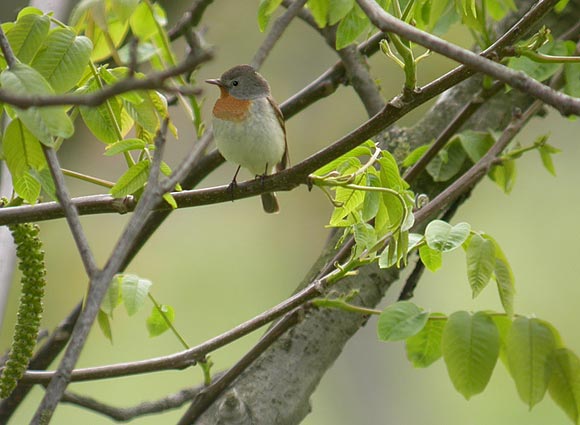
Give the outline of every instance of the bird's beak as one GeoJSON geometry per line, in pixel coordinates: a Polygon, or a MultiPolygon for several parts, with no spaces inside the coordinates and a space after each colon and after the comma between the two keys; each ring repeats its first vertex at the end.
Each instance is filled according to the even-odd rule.
{"type": "Polygon", "coordinates": [[[205,83],[216,85],[220,87],[224,87],[224,85],[221,81],[220,79],[208,79],[204,81],[207,82],[205,83]]]}

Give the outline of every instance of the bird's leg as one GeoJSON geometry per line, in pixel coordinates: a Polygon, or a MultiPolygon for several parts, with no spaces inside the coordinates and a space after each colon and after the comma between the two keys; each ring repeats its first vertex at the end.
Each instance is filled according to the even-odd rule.
{"type": "Polygon", "coordinates": [[[266,163],[264,171],[264,173],[258,176],[256,176],[260,178],[261,185],[262,191],[264,187],[264,180],[265,178],[268,174],[268,163],[266,163]]]}
{"type": "Polygon", "coordinates": [[[232,203],[234,200],[234,193],[237,186],[237,176],[240,170],[241,166],[238,166],[237,170],[236,171],[230,184],[229,184],[227,189],[230,193],[232,203]]]}

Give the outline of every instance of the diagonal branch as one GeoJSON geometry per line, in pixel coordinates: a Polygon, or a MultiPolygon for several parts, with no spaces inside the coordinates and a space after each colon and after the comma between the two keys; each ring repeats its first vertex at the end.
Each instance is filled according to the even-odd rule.
{"type": "MultiPolygon", "coordinates": [[[[389,15],[373,0],[356,0],[375,26],[385,32],[392,32],[435,52],[439,53],[447,57],[467,66],[474,71],[480,72],[491,76],[542,101],[558,110],[564,115],[580,115],[580,100],[552,89],[521,72],[515,71],[497,63],[418,29],[389,15]]],[[[556,0],[540,0],[538,4],[554,5],[556,0]]]]}
{"type": "Polygon", "coordinates": [[[259,69],[274,46],[290,23],[306,3],[306,0],[295,0],[288,8],[284,14],[275,21],[267,37],[254,56],[250,63],[255,69],[259,69]]]}

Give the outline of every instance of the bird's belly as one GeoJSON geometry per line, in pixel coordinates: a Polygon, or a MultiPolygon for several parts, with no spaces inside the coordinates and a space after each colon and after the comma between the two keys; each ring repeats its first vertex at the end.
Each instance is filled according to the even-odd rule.
{"type": "Polygon", "coordinates": [[[274,113],[269,104],[264,104],[258,100],[253,102],[252,109],[244,121],[233,121],[216,118],[213,121],[214,137],[219,150],[226,160],[242,166],[255,175],[261,175],[270,172],[273,167],[281,161],[285,147],[285,135],[274,113]]]}

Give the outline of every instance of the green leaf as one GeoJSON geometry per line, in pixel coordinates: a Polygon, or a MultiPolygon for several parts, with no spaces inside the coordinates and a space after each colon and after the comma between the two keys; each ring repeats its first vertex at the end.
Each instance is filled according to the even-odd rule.
{"type": "Polygon", "coordinates": [[[31,169],[31,173],[35,178],[36,180],[40,182],[42,189],[53,201],[58,202],[55,186],[52,176],[48,168],[44,168],[38,171],[31,169]]]}
{"type": "Polygon", "coordinates": [[[430,248],[443,252],[449,252],[461,246],[469,236],[471,228],[469,224],[464,222],[451,226],[450,224],[440,220],[434,220],[428,224],[425,231],[425,236],[427,244],[430,248]]]}
{"type": "Polygon", "coordinates": [[[461,169],[464,163],[466,157],[466,153],[463,148],[458,138],[454,138],[444,150],[440,151],[436,157],[430,162],[426,168],[427,171],[436,182],[444,182],[449,180],[455,176],[461,169]]]}
{"type": "Polygon", "coordinates": [[[19,60],[25,64],[29,64],[44,41],[49,31],[50,25],[49,17],[45,15],[30,14],[26,14],[18,19],[15,24],[6,31],[6,36],[15,55],[19,60]]]}
{"type": "Polygon", "coordinates": [[[121,287],[123,275],[116,275],[112,280],[110,285],[101,304],[100,310],[107,315],[111,317],[115,308],[122,302],[121,287]]]}
{"type": "Polygon", "coordinates": [[[129,316],[134,315],[144,304],[148,294],[150,286],[152,285],[151,281],[139,277],[135,275],[126,274],[121,276],[121,292],[124,305],[129,316]]]}
{"type": "Polygon", "coordinates": [[[486,0],[486,4],[487,12],[495,21],[499,21],[505,17],[510,10],[515,11],[517,10],[516,6],[512,0],[486,0]]]}
{"type": "Polygon", "coordinates": [[[495,251],[495,267],[493,276],[496,281],[501,303],[506,313],[511,317],[514,313],[515,280],[516,279],[506,256],[495,239],[485,233],[483,237],[493,243],[495,251]]]}
{"type": "Polygon", "coordinates": [[[76,36],[74,32],[67,28],[56,28],[48,34],[40,50],[33,60],[31,66],[37,70],[48,82],[56,93],[63,93],[69,90],[76,85],[82,76],[88,64],[92,48],[92,42],[86,37],[80,36],[76,36]]]}
{"type": "Polygon", "coordinates": [[[520,398],[531,408],[542,400],[550,382],[552,367],[552,358],[556,344],[555,338],[550,327],[541,320],[534,318],[517,317],[514,321],[507,337],[506,344],[506,349],[510,372],[515,382],[520,398]]]}
{"type": "Polygon", "coordinates": [[[347,15],[352,9],[355,3],[355,0],[331,0],[330,3],[328,15],[328,25],[333,25],[337,23],[347,15]]]}
{"type": "Polygon", "coordinates": [[[26,173],[31,169],[38,170],[46,167],[46,161],[40,144],[38,140],[22,123],[18,118],[9,123],[4,134],[3,143],[4,158],[11,173],[13,178],[17,178],[26,173]]]}
{"type": "Polygon", "coordinates": [[[158,26],[158,21],[164,22],[162,21],[166,18],[158,13],[160,13],[160,9],[158,5],[151,14],[151,10],[146,3],[142,2],[138,6],[130,18],[130,24],[132,32],[143,41],[149,40],[159,35],[158,26]]]}
{"type": "Polygon", "coordinates": [[[123,102],[124,108],[135,122],[142,126],[147,132],[155,133],[160,126],[159,119],[152,101],[147,92],[139,92],[142,96],[142,102],[136,104],[124,100],[123,102]]]}
{"type": "Polygon", "coordinates": [[[462,146],[470,160],[474,163],[480,160],[495,143],[494,137],[488,132],[482,132],[469,130],[461,133],[458,137],[462,146]]]}
{"type": "MultiPolygon", "coordinates": [[[[54,146],[54,137],[61,137],[65,139],[73,135],[74,130],[74,126],[64,107],[58,106],[51,106],[49,107],[31,107],[27,109],[22,109],[14,107],[14,111],[31,133],[38,138],[40,142],[48,146],[54,146]]],[[[54,94],[53,90],[45,79],[34,69],[27,65],[21,64],[17,64],[3,71],[0,75],[0,84],[3,89],[14,94],[30,96],[49,95],[54,94]]]]}
{"type": "Polygon", "coordinates": [[[545,168],[551,175],[556,176],[556,173],[554,165],[552,159],[552,154],[554,153],[552,149],[546,145],[541,145],[538,149],[542,162],[545,168]]]}
{"type": "Polygon", "coordinates": [[[118,17],[122,20],[127,20],[135,10],[140,1],[141,0],[115,0],[110,3],[111,7],[111,11],[118,17]]]}
{"type": "Polygon", "coordinates": [[[18,176],[13,178],[13,183],[14,189],[18,195],[31,204],[35,204],[40,194],[41,189],[41,185],[28,171],[18,176]]]}
{"type": "Polygon", "coordinates": [[[419,252],[420,258],[426,268],[432,272],[435,272],[441,268],[442,264],[442,253],[439,251],[431,248],[427,245],[421,245],[419,248],[419,252]]]}
{"type": "Polygon", "coordinates": [[[377,331],[379,339],[386,341],[396,341],[406,339],[418,333],[426,325],[428,318],[428,313],[424,311],[416,305],[407,301],[400,301],[389,306],[383,310],[379,317],[377,325],[377,331]]]}
{"type": "Polygon", "coordinates": [[[490,241],[475,233],[470,240],[466,252],[467,270],[468,280],[472,290],[473,299],[477,296],[489,282],[494,271],[496,262],[494,244],[490,241]]]}
{"type": "Polygon", "coordinates": [[[363,223],[356,223],[353,227],[353,232],[356,245],[356,251],[359,256],[365,249],[373,247],[377,240],[376,235],[374,229],[370,224],[362,222],[363,223]]]}
{"type": "Polygon", "coordinates": [[[324,176],[336,170],[343,168],[345,163],[349,164],[349,166],[353,166],[355,164],[350,160],[355,159],[360,168],[360,160],[358,160],[358,156],[364,156],[371,155],[373,150],[375,149],[375,144],[370,139],[362,144],[354,148],[350,151],[335,160],[334,160],[318,169],[313,174],[317,176],[324,176]]]}
{"type": "Polygon", "coordinates": [[[449,318],[443,332],[442,343],[442,352],[451,381],[458,392],[468,399],[484,390],[488,383],[498,358],[500,343],[497,329],[491,318],[485,312],[478,312],[473,315],[464,311],[459,311],[452,314],[449,318]]]}
{"type": "Polygon", "coordinates": [[[158,307],[161,309],[161,313],[154,305],[151,314],[147,319],[146,324],[150,337],[154,337],[160,335],[171,328],[169,324],[174,322],[175,314],[174,310],[171,306],[162,304],[158,307]]]}
{"type": "MultiPolygon", "coordinates": [[[[370,220],[376,216],[379,209],[379,205],[381,201],[381,194],[376,191],[366,191],[364,195],[364,199],[362,211],[362,220],[366,222],[370,220]]],[[[372,172],[368,172],[366,176],[366,185],[372,187],[380,187],[380,180],[378,176],[372,172]]]]}
{"type": "Polygon", "coordinates": [[[178,207],[177,203],[175,199],[172,195],[171,193],[165,193],[163,196],[163,198],[168,205],[173,209],[177,209],[178,207]]]}
{"type": "Polygon", "coordinates": [[[99,326],[105,337],[112,343],[113,343],[112,332],[110,323],[109,318],[107,314],[101,310],[99,310],[97,319],[98,321],[99,326]]]}
{"type": "Polygon", "coordinates": [[[330,0],[308,0],[307,4],[318,26],[322,28],[326,26],[328,22],[328,17],[330,6],[330,0]]]}
{"type": "Polygon", "coordinates": [[[148,144],[144,140],[137,138],[129,138],[114,143],[107,146],[104,155],[107,156],[112,156],[116,155],[120,153],[127,152],[133,150],[143,150],[148,144]]]}
{"type": "Polygon", "coordinates": [[[492,168],[488,176],[508,195],[511,191],[515,183],[516,175],[516,165],[514,160],[505,160],[499,165],[497,165],[492,168]]]}
{"type": "Polygon", "coordinates": [[[429,366],[436,361],[442,356],[442,350],[441,346],[443,330],[448,319],[442,313],[432,313],[424,328],[420,332],[406,340],[406,351],[408,360],[412,362],[413,366],[419,368],[424,368],[429,366]]]}
{"type": "Polygon", "coordinates": [[[339,24],[336,33],[336,40],[335,44],[337,50],[342,49],[352,43],[370,26],[370,22],[366,16],[359,13],[360,9],[358,5],[355,5],[346,15],[339,24]]]}
{"type": "Polygon", "coordinates": [[[430,145],[423,145],[415,149],[403,160],[402,165],[404,167],[409,167],[415,164],[423,155],[430,147],[432,145],[428,144],[430,145]]]}
{"type": "Polygon", "coordinates": [[[511,328],[512,324],[512,318],[505,315],[501,315],[493,314],[492,319],[495,324],[499,334],[500,340],[500,358],[505,367],[509,372],[509,363],[507,357],[507,353],[506,346],[507,336],[511,328]]]}
{"type": "Polygon", "coordinates": [[[277,9],[282,2],[282,0],[260,0],[260,3],[258,7],[258,20],[259,28],[261,32],[265,31],[268,24],[271,16],[273,12],[277,9]]]}
{"type": "MultiPolygon", "coordinates": [[[[81,116],[85,124],[97,139],[108,144],[116,142],[120,139],[119,134],[117,129],[122,120],[121,115],[121,107],[118,99],[115,97],[107,100],[103,103],[95,107],[79,106],[81,116]]],[[[76,93],[83,94],[88,94],[100,90],[99,85],[95,78],[91,78],[84,87],[80,88],[76,93]]]]}
{"type": "Polygon", "coordinates": [[[554,352],[552,372],[552,376],[549,386],[549,392],[552,398],[565,412],[574,423],[578,423],[580,418],[580,360],[575,353],[566,348],[560,348],[554,352]]]}
{"type": "Polygon", "coordinates": [[[134,193],[143,187],[147,181],[149,173],[150,163],[148,160],[143,160],[130,167],[118,180],[111,190],[111,195],[116,198],[120,198],[134,193]]]}

